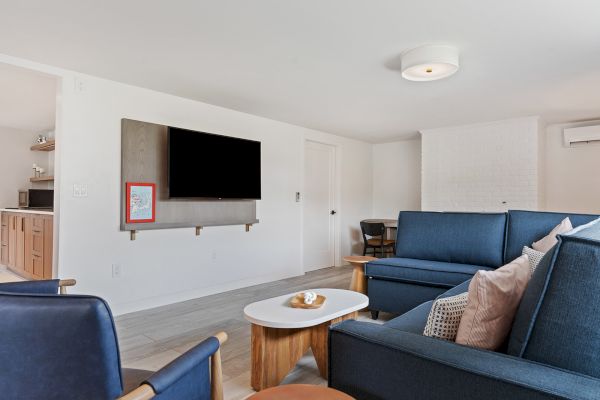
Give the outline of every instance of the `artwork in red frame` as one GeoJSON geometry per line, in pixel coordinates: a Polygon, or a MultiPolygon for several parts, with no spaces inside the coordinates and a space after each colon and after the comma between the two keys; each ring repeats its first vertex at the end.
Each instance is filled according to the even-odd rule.
{"type": "Polygon", "coordinates": [[[155,222],[156,189],[156,185],[153,183],[127,182],[126,185],[126,223],[150,223],[155,222]]]}

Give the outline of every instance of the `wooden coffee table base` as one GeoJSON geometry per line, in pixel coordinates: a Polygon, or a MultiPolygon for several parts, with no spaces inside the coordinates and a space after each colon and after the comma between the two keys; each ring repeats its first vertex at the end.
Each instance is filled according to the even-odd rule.
{"type": "Polygon", "coordinates": [[[297,363],[304,354],[311,348],[321,376],[327,380],[328,364],[328,334],[329,326],[347,319],[353,319],[357,318],[357,312],[353,312],[321,324],[304,328],[273,328],[252,324],[251,349],[252,354],[251,367],[251,386],[257,391],[278,385],[297,363]]]}

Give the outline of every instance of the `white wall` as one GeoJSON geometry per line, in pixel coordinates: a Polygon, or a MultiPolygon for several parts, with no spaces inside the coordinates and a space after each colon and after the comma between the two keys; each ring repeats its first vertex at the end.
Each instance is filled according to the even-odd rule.
{"type": "Polygon", "coordinates": [[[60,126],[57,131],[58,155],[57,169],[60,176],[59,276],[77,278],[77,292],[97,294],[107,299],[117,314],[201,296],[230,289],[302,274],[301,204],[295,202],[295,191],[302,191],[303,152],[305,139],[317,140],[338,146],[339,228],[341,232],[340,255],[350,254],[353,247],[357,247],[359,221],[371,214],[371,144],[348,139],[173,96],[83,75],[78,78],[83,84],[83,92],[75,91],[74,77],[66,73],[61,87],[62,93],[60,126]],[[199,238],[194,235],[194,229],[161,230],[140,232],[136,241],[130,241],[128,233],[119,231],[120,124],[121,117],[254,139],[262,142],[263,197],[258,206],[259,223],[247,234],[242,226],[205,228],[199,238]],[[72,198],[72,187],[74,183],[88,184],[88,198],[72,198]],[[112,263],[122,267],[122,278],[112,278],[112,263]]]}
{"type": "Polygon", "coordinates": [[[508,209],[529,209],[534,210],[538,208],[538,117],[529,117],[465,126],[435,129],[422,131],[422,210],[467,211],[504,211],[508,209]]]}
{"type": "Polygon", "coordinates": [[[421,141],[419,137],[415,139],[373,145],[373,189],[372,198],[374,218],[385,218],[396,219],[401,210],[420,210],[421,204],[421,141]]]}
{"type": "Polygon", "coordinates": [[[586,213],[600,213],[600,144],[595,143],[568,147],[563,146],[563,129],[589,125],[600,125],[600,120],[577,123],[570,123],[550,125],[545,129],[545,152],[543,173],[545,209],[553,211],[566,211],[586,213]]]}
{"type": "MultiPolygon", "coordinates": [[[[28,178],[33,176],[32,164],[35,163],[48,170],[49,160],[49,155],[45,152],[36,152],[30,150],[31,145],[34,144],[37,137],[36,133],[5,127],[0,127],[0,170],[2,173],[0,180],[0,208],[18,206],[18,190],[25,190],[33,187],[28,178]]],[[[45,188],[46,184],[37,184],[36,188],[45,188]]]]}

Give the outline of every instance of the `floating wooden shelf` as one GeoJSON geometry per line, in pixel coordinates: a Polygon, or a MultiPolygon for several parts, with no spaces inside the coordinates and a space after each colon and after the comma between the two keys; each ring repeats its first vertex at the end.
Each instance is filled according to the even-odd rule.
{"type": "Polygon", "coordinates": [[[55,140],[50,138],[47,142],[31,146],[30,150],[35,151],[54,151],[55,149],[55,140]]]}
{"type": "Polygon", "coordinates": [[[30,182],[43,182],[54,181],[54,176],[44,176],[42,177],[32,177],[30,178],[30,182]]]}

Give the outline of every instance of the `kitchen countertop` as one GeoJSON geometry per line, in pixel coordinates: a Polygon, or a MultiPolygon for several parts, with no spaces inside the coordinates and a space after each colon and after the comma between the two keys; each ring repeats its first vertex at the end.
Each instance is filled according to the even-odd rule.
{"type": "Polygon", "coordinates": [[[54,215],[54,211],[48,211],[29,209],[24,209],[6,208],[2,208],[1,207],[0,212],[5,212],[26,213],[31,214],[50,215],[54,215]]]}

